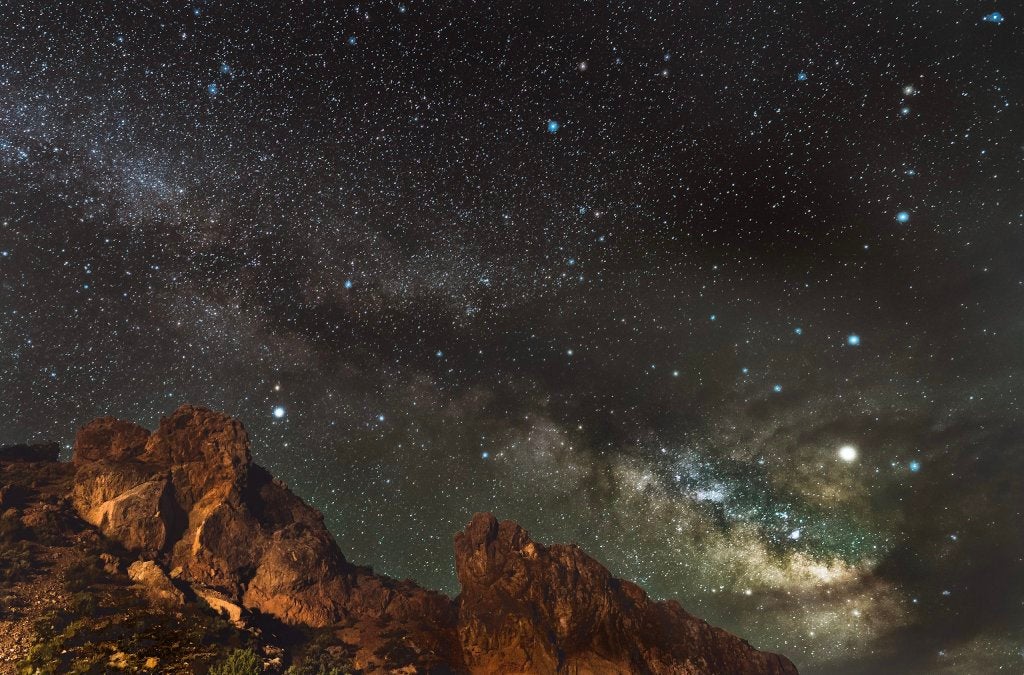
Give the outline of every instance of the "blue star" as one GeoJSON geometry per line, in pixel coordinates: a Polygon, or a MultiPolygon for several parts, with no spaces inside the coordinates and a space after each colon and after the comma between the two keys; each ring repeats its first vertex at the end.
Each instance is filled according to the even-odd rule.
{"type": "Polygon", "coordinates": [[[483,459],[488,459],[490,455],[489,456],[489,452],[485,451],[481,453],[482,460],[483,459]]]}
{"type": "Polygon", "coordinates": [[[218,94],[220,90],[216,83],[210,83],[206,88],[209,95],[214,96],[218,94]]]}
{"type": "Polygon", "coordinates": [[[282,406],[277,406],[273,408],[272,413],[273,417],[280,419],[284,418],[286,415],[286,409],[282,406]]]}
{"type": "Polygon", "coordinates": [[[896,215],[896,219],[898,223],[904,224],[910,221],[910,213],[906,211],[899,211],[896,215]]]}
{"type": "Polygon", "coordinates": [[[776,393],[781,393],[782,391],[782,386],[779,384],[775,384],[772,388],[773,392],[776,393]]]}
{"type": "Polygon", "coordinates": [[[805,71],[801,71],[797,73],[796,77],[797,81],[802,82],[807,81],[808,79],[808,75],[805,71]]]}
{"type": "Polygon", "coordinates": [[[353,286],[353,281],[350,279],[346,279],[343,285],[345,289],[351,289],[353,286]]]}
{"type": "Polygon", "coordinates": [[[795,328],[794,329],[794,333],[799,336],[800,335],[802,335],[802,331],[803,332],[801,327],[797,327],[795,328]]]}
{"type": "Polygon", "coordinates": [[[219,68],[220,73],[227,75],[231,74],[232,70],[229,64],[225,62],[222,62],[219,68]]]}
{"type": "Polygon", "coordinates": [[[715,314],[711,314],[709,318],[710,321],[716,321],[717,319],[717,315],[715,314]]]}
{"type": "Polygon", "coordinates": [[[560,123],[556,120],[552,119],[547,121],[546,127],[547,131],[552,134],[557,133],[560,129],[560,123]]]}
{"type": "Polygon", "coordinates": [[[351,46],[355,46],[357,43],[357,37],[353,35],[347,38],[347,43],[351,46]]]}
{"type": "Polygon", "coordinates": [[[908,465],[909,470],[915,473],[919,471],[921,467],[920,462],[916,460],[912,460],[908,465]]]}
{"type": "Polygon", "coordinates": [[[850,346],[859,346],[861,342],[860,336],[856,334],[850,334],[847,338],[847,344],[850,346]]]}
{"type": "Polygon", "coordinates": [[[986,15],[982,17],[982,21],[998,25],[1003,23],[1005,19],[1004,15],[997,11],[995,11],[986,15]]]}

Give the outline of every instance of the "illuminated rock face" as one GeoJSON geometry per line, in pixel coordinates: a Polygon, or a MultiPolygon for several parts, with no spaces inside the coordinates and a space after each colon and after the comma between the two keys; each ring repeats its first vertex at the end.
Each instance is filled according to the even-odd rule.
{"type": "Polygon", "coordinates": [[[688,614],[675,602],[653,602],[640,587],[615,577],[575,545],[542,545],[515,523],[479,513],[455,539],[456,568],[462,591],[455,601],[406,581],[400,582],[348,563],[324,525],[322,516],[251,460],[248,435],[241,423],[224,414],[184,405],[162,421],[155,432],[109,417],[93,421],[78,432],[73,459],[76,472],[71,501],[80,516],[127,549],[150,559],[154,579],[161,568],[216,606],[231,608],[232,620],[240,621],[242,611],[259,612],[289,624],[316,627],[344,624],[347,638],[365,646],[361,668],[373,672],[396,665],[374,661],[383,636],[402,634],[413,668],[479,673],[630,673],[771,675],[797,673],[785,657],[755,650],[743,640],[688,614]]]}
{"type": "Polygon", "coordinates": [[[545,546],[533,541],[522,527],[511,521],[498,522],[491,514],[477,514],[455,541],[457,570],[460,584],[458,632],[467,668],[473,672],[668,673],[730,673],[741,675],[797,673],[795,667],[784,657],[755,650],[745,641],[688,614],[675,602],[653,602],[637,585],[615,578],[601,565],[573,544],[545,546]]]}

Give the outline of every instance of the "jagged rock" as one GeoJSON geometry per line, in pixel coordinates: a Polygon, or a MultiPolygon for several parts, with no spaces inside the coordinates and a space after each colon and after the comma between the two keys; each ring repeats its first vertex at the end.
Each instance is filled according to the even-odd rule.
{"type": "Polygon", "coordinates": [[[72,461],[77,465],[81,463],[103,460],[111,462],[120,462],[137,457],[141,454],[150,435],[149,431],[139,425],[108,416],[94,420],[79,430],[76,436],[72,461]]]}
{"type": "Polygon", "coordinates": [[[685,673],[690,674],[731,673],[737,675],[796,674],[796,668],[784,657],[756,650],[744,641],[686,613],[676,602],[652,602],[639,586],[617,579],[575,545],[544,546],[533,541],[525,530],[510,520],[499,523],[491,514],[477,514],[455,541],[457,571],[460,584],[458,632],[468,669],[474,673],[519,672],[685,673]]]}
{"type": "Polygon", "coordinates": [[[243,623],[242,618],[242,607],[230,600],[226,595],[215,590],[204,587],[200,585],[196,585],[191,588],[196,595],[215,611],[226,616],[233,624],[240,625],[243,623]]]}
{"type": "Polygon", "coordinates": [[[183,406],[163,420],[152,435],[133,424],[104,417],[85,426],[76,438],[72,503],[76,511],[108,537],[152,560],[133,564],[128,573],[163,599],[180,603],[181,594],[153,559],[172,571],[172,577],[191,586],[199,598],[237,623],[247,611],[274,617],[284,623],[319,628],[337,624],[338,637],[354,648],[356,665],[369,673],[403,668],[479,673],[515,672],[532,673],[576,672],[678,674],[790,675],[797,672],[786,658],[756,650],[744,641],[688,614],[676,602],[652,602],[638,586],[618,579],[575,546],[538,544],[518,525],[479,513],[455,540],[456,564],[462,592],[455,601],[408,581],[396,581],[347,562],[324,524],[323,517],[251,461],[247,433],[237,420],[203,408],[183,406]]]}
{"type": "Polygon", "coordinates": [[[128,550],[154,556],[166,548],[174,510],[167,472],[155,467],[132,461],[116,463],[103,460],[87,463],[78,458],[79,464],[71,496],[73,506],[83,520],[96,527],[107,537],[117,541],[128,550]]]}
{"type": "Polygon", "coordinates": [[[129,566],[127,571],[129,578],[142,588],[155,604],[174,607],[181,606],[186,602],[184,595],[171,581],[160,567],[154,561],[136,561],[129,566]]]}
{"type": "Polygon", "coordinates": [[[104,417],[87,425],[77,434],[74,458],[77,468],[72,496],[74,507],[81,517],[130,550],[156,557],[162,554],[177,579],[215,591],[241,607],[267,614],[287,623],[323,627],[345,618],[357,621],[363,618],[415,619],[445,626],[455,625],[451,601],[437,593],[376,576],[347,562],[323,523],[323,517],[259,467],[251,465],[248,436],[241,423],[221,413],[186,405],[160,421],[159,428],[143,442],[138,426],[104,417]],[[110,454],[103,452],[103,442],[111,443],[110,454]]]}

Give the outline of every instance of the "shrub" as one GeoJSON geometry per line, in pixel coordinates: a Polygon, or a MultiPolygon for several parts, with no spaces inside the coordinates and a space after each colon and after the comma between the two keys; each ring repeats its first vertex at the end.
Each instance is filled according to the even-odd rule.
{"type": "Polygon", "coordinates": [[[251,649],[233,649],[225,659],[211,668],[209,672],[210,675],[259,675],[262,671],[262,664],[257,654],[251,649]]]}
{"type": "Polygon", "coordinates": [[[76,617],[89,617],[95,614],[98,609],[98,603],[94,595],[86,591],[81,591],[72,595],[70,605],[70,610],[76,617]]]}

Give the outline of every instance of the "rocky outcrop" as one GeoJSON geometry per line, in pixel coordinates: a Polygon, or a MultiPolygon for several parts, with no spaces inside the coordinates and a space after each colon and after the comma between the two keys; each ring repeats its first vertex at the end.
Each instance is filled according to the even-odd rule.
{"type": "Polygon", "coordinates": [[[338,638],[353,647],[357,666],[367,672],[395,671],[398,666],[476,673],[611,673],[787,675],[797,671],[785,657],[756,650],[744,641],[688,614],[675,602],[654,602],[636,585],[613,577],[605,568],[573,545],[542,546],[515,523],[479,513],[455,539],[456,567],[463,592],[454,600],[408,581],[396,581],[347,562],[324,524],[323,517],[251,461],[248,436],[242,424],[224,414],[184,405],[150,431],[109,417],[96,420],[79,431],[74,449],[72,503],[79,515],[133,554],[147,559],[130,566],[129,574],[164,600],[176,602],[179,591],[164,572],[236,623],[249,614],[270,616],[284,623],[318,628],[335,625],[338,638]]]}
{"type": "Polygon", "coordinates": [[[261,468],[251,463],[248,435],[239,421],[204,408],[183,406],[167,417],[152,434],[137,425],[107,417],[95,420],[78,431],[73,456],[76,472],[71,501],[79,515],[129,551],[160,561],[176,577],[219,601],[271,616],[285,623],[321,627],[341,621],[413,619],[448,626],[455,624],[452,603],[442,595],[380,576],[347,562],[324,525],[322,515],[303,502],[261,468]]]}
{"type": "Polygon", "coordinates": [[[512,521],[499,522],[490,514],[477,514],[455,541],[457,571],[460,584],[458,632],[467,668],[473,672],[669,673],[678,674],[728,673],[736,675],[796,674],[796,668],[784,657],[756,650],[745,641],[688,614],[675,602],[653,602],[639,586],[616,578],[575,545],[543,545],[533,541],[525,530],[512,521]]]}
{"type": "Polygon", "coordinates": [[[154,561],[136,561],[127,568],[128,577],[139,586],[154,604],[169,607],[175,607],[182,606],[185,601],[184,595],[180,589],[176,588],[161,568],[154,561]]]}

